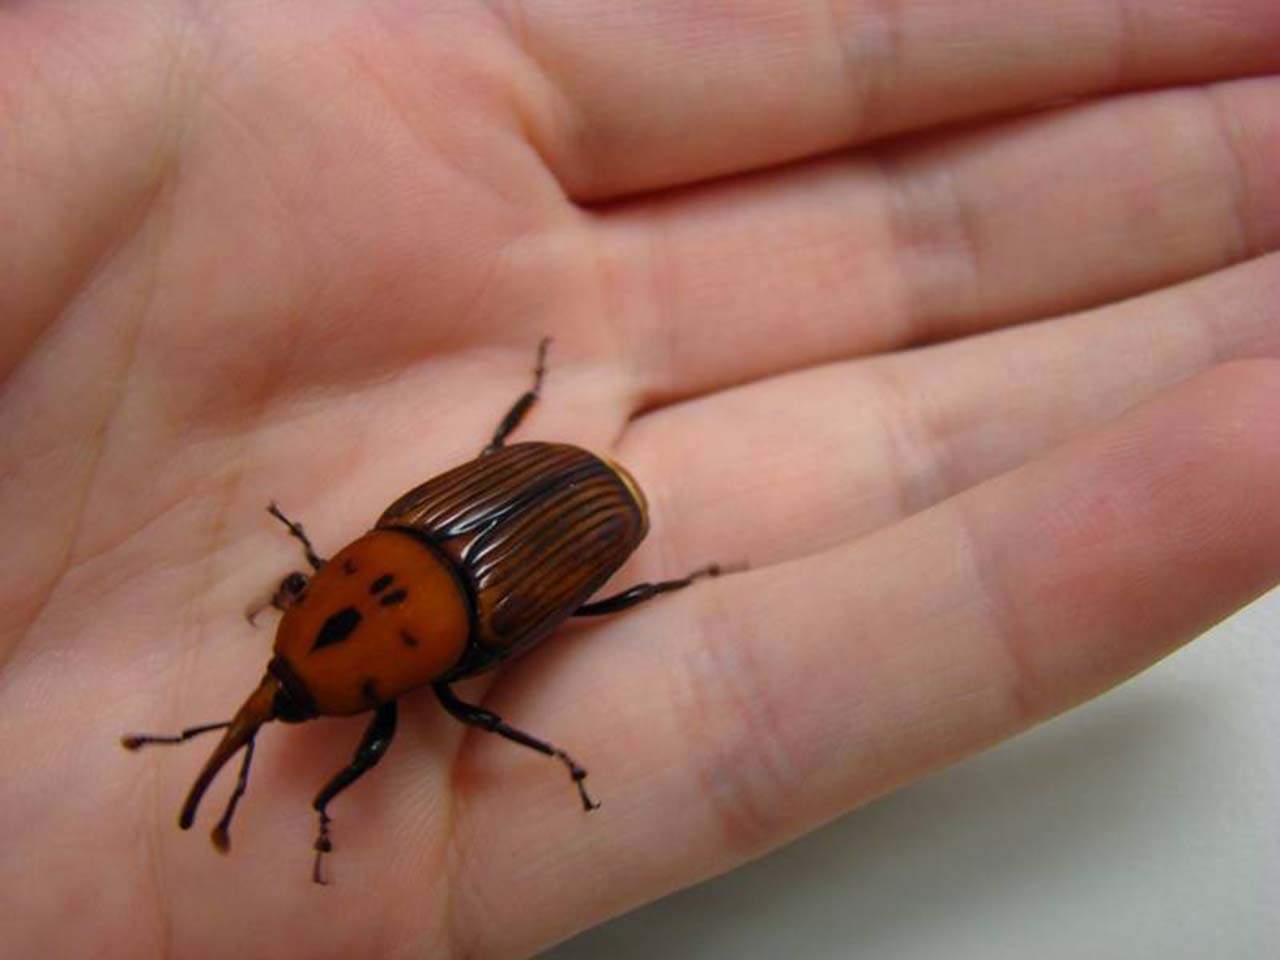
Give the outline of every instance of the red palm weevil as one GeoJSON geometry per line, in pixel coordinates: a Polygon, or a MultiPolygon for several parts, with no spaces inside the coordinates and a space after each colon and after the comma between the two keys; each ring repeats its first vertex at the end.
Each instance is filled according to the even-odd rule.
{"type": "Polygon", "coordinates": [[[321,857],[332,849],[328,803],[382,760],[397,730],[397,697],[428,684],[451,716],[558,760],[568,769],[585,811],[598,807],[584,787],[586,771],[561,749],[507,724],[494,712],[458,699],[449,684],[482,672],[540,643],[569,617],[611,614],[721,571],[715,564],[678,579],[637,585],[605,599],[589,599],[638,547],[648,529],[647,504],[637,482],[617,463],[572,445],[532,442],[507,445],[506,440],[540,396],[548,339],[539,344],[533,386],[514,403],[479,456],[410,490],[385,510],[373,528],[327,560],[317,555],[302,526],[287,518],[273,502],[268,509],[302,545],[313,573],[293,572],[283,578],[270,603],[283,613],[264,678],[230,721],[194,726],[171,736],[129,734],[121,742],[132,751],[149,744],[176,744],[212,730],[226,731],[189,791],[179,817],[180,828],[190,829],[200,800],[219,770],[243,747],[244,753],[237,784],[211,837],[218,850],[229,850],[229,824],[246,785],[256,736],[261,725],[275,718],[288,723],[371,711],[375,712],[350,764],[333,776],[312,801],[320,821],[312,879],[322,884],[321,857]]]}

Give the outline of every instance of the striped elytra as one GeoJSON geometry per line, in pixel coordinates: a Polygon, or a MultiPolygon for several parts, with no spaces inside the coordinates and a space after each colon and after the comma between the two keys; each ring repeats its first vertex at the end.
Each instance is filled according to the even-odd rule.
{"type": "Polygon", "coordinates": [[[317,554],[303,528],[272,504],[268,510],[302,545],[313,573],[293,572],[282,578],[268,603],[283,612],[264,678],[230,721],[190,727],[174,735],[129,734],[121,742],[132,751],[149,744],[175,744],[212,730],[226,731],[186,796],[178,821],[183,830],[192,825],[201,798],[221,768],[240,750],[244,751],[238,782],[211,838],[224,853],[229,847],[229,824],[247,782],[256,734],[267,721],[302,722],[319,716],[374,713],[351,762],[324,784],[311,805],[320,818],[311,878],[322,884],[321,858],[332,849],[328,803],[382,760],[396,732],[398,696],[428,685],[450,716],[556,760],[566,768],[585,811],[597,806],[584,787],[586,772],[563,750],[513,726],[487,708],[460,700],[449,684],[489,668],[542,641],[570,616],[591,617],[616,613],[719,572],[715,564],[674,580],[638,584],[608,598],[590,599],[641,543],[648,529],[647,507],[639,486],[621,466],[573,445],[545,443],[504,443],[538,398],[548,340],[540,344],[533,386],[514,403],[479,456],[410,490],[385,510],[373,528],[327,560],[317,554]]]}
{"type": "Polygon", "coordinates": [[[454,677],[466,675],[537,643],[592,595],[617,570],[643,539],[647,528],[644,503],[637,497],[635,483],[615,466],[582,449],[562,444],[526,443],[506,447],[425,482],[393,503],[378,520],[377,528],[407,530],[440,548],[454,563],[471,596],[474,616],[472,661],[454,677]]]}

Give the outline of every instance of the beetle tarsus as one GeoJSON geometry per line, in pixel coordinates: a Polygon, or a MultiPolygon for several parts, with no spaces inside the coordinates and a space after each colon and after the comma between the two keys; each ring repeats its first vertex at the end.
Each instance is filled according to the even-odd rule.
{"type": "Polygon", "coordinates": [[[532,387],[522,395],[508,411],[496,430],[490,442],[481,452],[481,456],[489,455],[503,447],[508,436],[517,428],[539,397],[546,369],[546,354],[551,341],[551,337],[543,337],[539,344],[532,387]]]}
{"type": "Polygon", "coordinates": [[[477,727],[561,761],[565,764],[578,791],[585,810],[590,811],[599,807],[599,803],[588,794],[583,783],[587,775],[586,770],[578,765],[565,751],[509,725],[497,714],[485,708],[459,700],[446,683],[438,683],[432,686],[443,707],[454,717],[465,724],[477,727]]]}
{"type": "Polygon", "coordinates": [[[571,778],[577,788],[583,805],[584,811],[589,812],[600,808],[601,804],[589,795],[584,783],[587,776],[587,771],[578,765],[564,751],[556,749],[554,755],[568,767],[571,778]]]}
{"type": "Polygon", "coordinates": [[[329,826],[332,821],[327,814],[327,805],[339,794],[376,765],[388,749],[396,731],[397,719],[397,709],[395,700],[379,706],[372,721],[363,736],[351,763],[334,775],[313,800],[313,807],[319,815],[320,827],[314,847],[317,854],[313,871],[313,881],[324,885],[321,872],[321,862],[324,854],[333,850],[329,834],[329,826]]]}
{"type": "Polygon", "coordinates": [[[319,813],[320,821],[320,829],[316,840],[313,845],[315,853],[312,876],[313,882],[319,885],[329,885],[330,881],[324,878],[322,867],[324,855],[331,852],[333,848],[328,829],[332,821],[322,809],[319,813]]]}
{"type": "Polygon", "coordinates": [[[681,578],[665,581],[641,583],[619,593],[581,606],[575,610],[573,616],[596,616],[616,613],[663,594],[683,589],[699,579],[717,577],[731,569],[716,563],[712,563],[696,570],[681,578]]]}

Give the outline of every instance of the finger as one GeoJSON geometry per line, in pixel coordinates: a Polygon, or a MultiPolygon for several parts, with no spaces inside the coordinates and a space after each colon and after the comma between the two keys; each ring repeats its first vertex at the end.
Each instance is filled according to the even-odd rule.
{"type": "Polygon", "coordinates": [[[755,855],[891,788],[1000,740],[1119,683],[1264,590],[1280,576],[1280,505],[1273,493],[1280,464],[1280,364],[1257,362],[1220,368],[1162,397],[1102,431],[877,535],[806,560],[714,582],[651,609],[643,624],[621,622],[572,650],[541,656],[538,696],[553,701],[589,690],[597,722],[576,732],[606,805],[591,828],[567,817],[498,821],[499,803],[474,794],[466,834],[481,843],[502,828],[506,855],[487,866],[459,851],[468,896],[457,901],[459,927],[472,932],[477,953],[512,955],[755,855]],[[526,896],[517,903],[497,897],[513,863],[526,896]]]}
{"type": "Polygon", "coordinates": [[[646,575],[669,576],[714,559],[763,565],[813,553],[900,520],[1018,465],[1221,361],[1259,357],[1280,358],[1280,252],[1134,300],[1045,323],[1033,324],[924,349],[808,370],[659,410],[632,423],[616,456],[636,475],[651,504],[652,542],[662,544],[662,551],[641,552],[646,575]]]}
{"type": "Polygon", "coordinates": [[[831,160],[686,194],[675,202],[637,204],[603,220],[608,262],[630,296],[620,318],[635,367],[637,401],[642,407],[785,370],[1093,306],[1177,282],[1280,246],[1280,78],[1107,100],[882,153],[874,159],[831,160]]]}
{"type": "Polygon", "coordinates": [[[554,173],[576,199],[602,199],[772,165],[904,131],[1058,100],[1144,86],[1183,83],[1260,73],[1280,63],[1280,17],[1272,0],[1093,0],[1073,4],[877,2],[788,4],[767,0],[727,5],[661,0],[635,4],[561,2],[499,3],[513,37],[545,77],[544,85],[527,84],[528,128],[554,173]]]}

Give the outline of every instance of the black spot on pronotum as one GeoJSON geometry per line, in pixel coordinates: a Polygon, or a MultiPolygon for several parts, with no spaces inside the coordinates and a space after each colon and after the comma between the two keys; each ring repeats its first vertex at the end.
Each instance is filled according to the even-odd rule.
{"type": "Polygon", "coordinates": [[[407,591],[401,588],[385,595],[380,598],[379,603],[383,606],[389,606],[401,603],[407,598],[407,591]]]}
{"type": "Polygon", "coordinates": [[[330,616],[325,622],[319,631],[312,647],[313,651],[341,642],[347,639],[360,623],[362,618],[359,612],[354,607],[347,607],[330,616]]]}
{"type": "Polygon", "coordinates": [[[369,588],[370,593],[376,595],[385,590],[392,582],[394,578],[392,574],[384,574],[373,581],[369,588]]]}
{"type": "Polygon", "coordinates": [[[370,705],[379,705],[379,700],[376,685],[376,680],[373,678],[367,678],[362,682],[361,689],[362,695],[370,705]]]}
{"type": "Polygon", "coordinates": [[[342,567],[345,574],[350,575],[357,572],[358,568],[354,561],[350,558],[345,558],[342,567]]]}
{"type": "Polygon", "coordinates": [[[402,629],[400,632],[400,637],[405,645],[412,648],[418,646],[419,642],[418,638],[408,631],[402,629]]]}

